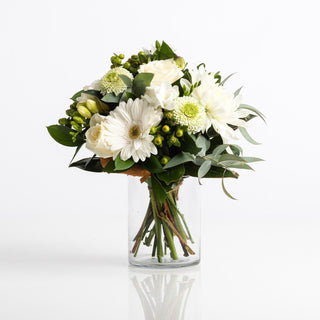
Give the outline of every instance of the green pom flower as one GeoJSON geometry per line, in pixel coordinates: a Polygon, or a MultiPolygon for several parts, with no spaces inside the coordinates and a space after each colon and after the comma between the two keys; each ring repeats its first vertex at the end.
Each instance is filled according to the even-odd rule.
{"type": "Polygon", "coordinates": [[[133,78],[132,74],[129,71],[122,67],[116,67],[107,72],[101,79],[100,82],[101,92],[102,94],[113,93],[117,95],[121,93],[128,88],[126,85],[118,75],[122,75],[126,76],[132,80],[133,78]]]}
{"type": "Polygon", "coordinates": [[[185,97],[180,97],[175,99],[175,106],[173,110],[173,116],[175,123],[176,123],[182,126],[186,126],[189,133],[195,133],[205,129],[206,121],[206,112],[204,106],[201,105],[198,100],[192,97],[188,96],[183,96],[185,97]]]}

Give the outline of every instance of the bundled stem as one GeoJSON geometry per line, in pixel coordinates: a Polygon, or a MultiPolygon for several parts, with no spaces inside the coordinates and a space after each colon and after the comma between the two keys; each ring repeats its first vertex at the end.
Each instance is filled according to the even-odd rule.
{"type": "Polygon", "coordinates": [[[160,202],[156,197],[153,189],[149,187],[150,198],[149,205],[139,231],[133,240],[135,242],[131,251],[134,256],[137,256],[140,245],[143,239],[144,239],[143,245],[150,246],[153,240],[152,257],[158,256],[157,257],[158,262],[161,263],[167,249],[170,249],[170,255],[173,260],[177,260],[179,258],[174,240],[175,237],[177,237],[181,246],[184,256],[194,255],[195,253],[188,244],[188,241],[193,242],[190,231],[183,216],[177,207],[177,202],[180,184],[174,189],[166,194],[167,196],[164,201],[160,202]]]}

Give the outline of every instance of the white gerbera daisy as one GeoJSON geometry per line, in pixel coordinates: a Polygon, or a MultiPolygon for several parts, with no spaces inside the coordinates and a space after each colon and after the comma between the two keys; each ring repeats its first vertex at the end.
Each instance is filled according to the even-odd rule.
{"type": "Polygon", "coordinates": [[[151,127],[159,124],[162,118],[162,112],[160,108],[156,109],[148,105],[146,101],[139,99],[131,100],[130,98],[127,102],[121,102],[117,108],[111,112],[106,118],[107,135],[108,143],[110,144],[114,160],[120,152],[121,159],[125,161],[132,157],[135,162],[143,161],[152,154],[157,154],[157,149],[152,141],[154,137],[149,134],[151,127]]]}
{"type": "Polygon", "coordinates": [[[133,77],[132,75],[129,71],[122,67],[116,67],[107,72],[101,79],[100,82],[100,89],[102,94],[113,93],[117,95],[122,92],[127,88],[127,86],[122,80],[119,76],[120,75],[124,75],[131,79],[132,81],[133,77]]]}
{"type": "Polygon", "coordinates": [[[206,119],[205,108],[200,104],[198,100],[192,97],[188,96],[183,96],[185,97],[180,97],[175,99],[175,107],[173,110],[173,115],[174,121],[178,124],[183,126],[187,126],[187,130],[191,133],[195,133],[201,131],[204,127],[206,123],[206,119]]]}

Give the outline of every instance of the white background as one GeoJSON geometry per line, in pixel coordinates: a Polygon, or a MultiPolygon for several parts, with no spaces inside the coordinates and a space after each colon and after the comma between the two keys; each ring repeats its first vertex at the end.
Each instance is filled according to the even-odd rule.
{"type": "MultiPolygon", "coordinates": [[[[26,1],[12,0],[1,4],[0,32],[1,36],[0,65],[1,111],[0,224],[0,318],[8,320],[25,319],[143,319],[141,304],[133,280],[150,277],[150,273],[128,268],[126,255],[127,223],[127,180],[125,176],[95,174],[66,168],[74,150],[56,144],[48,135],[45,127],[56,122],[63,115],[72,94],[108,71],[110,57],[114,52],[129,55],[153,44],[156,39],[166,41],[193,66],[205,61],[208,70],[221,71],[224,76],[238,72],[227,84],[231,91],[243,85],[243,99],[257,108],[267,115],[267,126],[260,120],[252,120],[250,132],[262,145],[256,146],[240,141],[246,155],[264,158],[266,162],[255,164],[256,172],[241,172],[238,180],[227,181],[228,190],[240,200],[232,201],[223,194],[219,181],[205,181],[202,187],[202,261],[200,267],[165,273],[166,277],[190,279],[194,282],[183,319],[320,319],[320,271],[319,138],[319,10],[316,1],[101,1],[26,1]]],[[[173,316],[158,316],[158,319],[178,319],[173,316]]],[[[84,151],[82,157],[91,154],[84,151]]]]}

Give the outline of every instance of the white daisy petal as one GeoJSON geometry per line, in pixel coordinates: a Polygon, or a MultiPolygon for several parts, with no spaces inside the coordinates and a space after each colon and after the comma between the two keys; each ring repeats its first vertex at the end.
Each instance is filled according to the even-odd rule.
{"type": "Polygon", "coordinates": [[[156,126],[161,120],[163,115],[161,110],[156,110],[148,104],[145,100],[137,99],[134,100],[130,99],[126,102],[121,102],[106,118],[105,122],[107,139],[111,150],[119,153],[122,160],[126,160],[132,157],[135,162],[143,161],[152,154],[157,154],[157,149],[153,143],[153,137],[149,133],[152,126],[156,126]]]}

